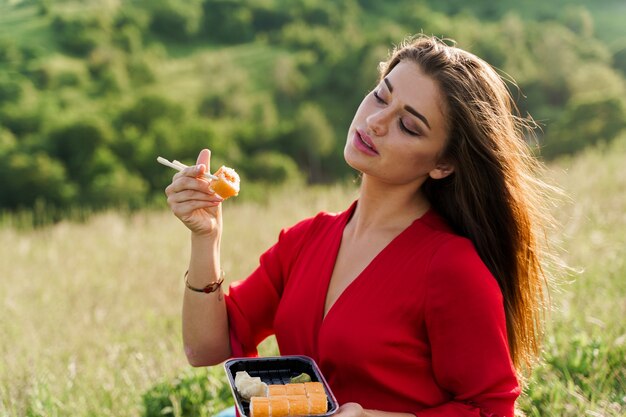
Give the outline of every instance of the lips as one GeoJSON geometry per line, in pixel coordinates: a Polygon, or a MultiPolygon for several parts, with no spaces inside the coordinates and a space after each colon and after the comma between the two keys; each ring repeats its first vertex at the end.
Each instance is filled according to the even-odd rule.
{"type": "Polygon", "coordinates": [[[355,133],[355,144],[361,149],[365,151],[370,151],[367,153],[379,154],[370,136],[364,131],[358,128],[355,133]]]}

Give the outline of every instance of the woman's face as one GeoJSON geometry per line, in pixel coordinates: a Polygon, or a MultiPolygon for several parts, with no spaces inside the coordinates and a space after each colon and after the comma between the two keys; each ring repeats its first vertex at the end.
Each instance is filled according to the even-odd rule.
{"type": "Polygon", "coordinates": [[[407,61],[401,61],[360,104],[349,129],[344,155],[348,164],[365,175],[374,177],[383,182],[391,184],[407,184],[414,183],[418,187],[430,176],[436,179],[449,175],[454,168],[440,159],[445,147],[447,138],[446,112],[443,98],[435,81],[423,73],[417,64],[407,61]]]}

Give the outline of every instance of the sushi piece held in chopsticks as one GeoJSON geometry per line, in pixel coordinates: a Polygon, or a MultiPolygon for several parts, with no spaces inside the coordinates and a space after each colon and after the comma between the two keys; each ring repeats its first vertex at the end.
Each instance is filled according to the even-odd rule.
{"type": "Polygon", "coordinates": [[[222,165],[214,174],[217,178],[217,180],[212,181],[210,185],[211,189],[222,198],[226,199],[230,197],[238,195],[240,187],[240,177],[234,169],[222,165]]]}
{"type": "MultiPolygon", "coordinates": [[[[225,166],[222,166],[213,174],[206,172],[203,177],[210,180],[210,188],[217,194],[224,199],[225,199],[238,195],[240,188],[240,178],[237,172],[233,169],[225,166]]],[[[170,161],[159,156],[156,161],[161,164],[180,171],[188,167],[188,166],[176,160],[170,161]]]]}

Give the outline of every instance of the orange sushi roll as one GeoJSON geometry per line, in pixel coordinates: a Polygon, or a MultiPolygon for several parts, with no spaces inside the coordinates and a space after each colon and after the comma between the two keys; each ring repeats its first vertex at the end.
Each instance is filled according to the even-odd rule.
{"type": "Polygon", "coordinates": [[[265,397],[252,397],[250,401],[250,417],[270,417],[270,407],[269,398],[265,397]]]}
{"type": "Polygon", "coordinates": [[[222,165],[214,174],[218,179],[211,182],[210,186],[213,191],[224,199],[238,195],[240,188],[240,177],[234,169],[222,165]]]}
{"type": "Polygon", "coordinates": [[[303,383],[291,383],[285,385],[287,395],[304,395],[306,394],[305,387],[303,383]]]}
{"type": "Polygon", "coordinates": [[[276,384],[274,385],[268,385],[268,396],[275,396],[286,395],[286,389],[284,385],[276,384]]]}
{"type": "Polygon", "coordinates": [[[289,412],[290,416],[305,416],[309,414],[309,405],[308,398],[304,395],[292,395],[287,397],[289,404],[289,412]]]}
{"type": "Polygon", "coordinates": [[[309,409],[309,414],[322,414],[328,411],[328,407],[326,394],[312,393],[308,395],[309,409]]]}
{"type": "Polygon", "coordinates": [[[318,393],[325,394],[324,385],[320,382],[306,382],[304,383],[306,394],[312,393],[318,393]]]}
{"type": "Polygon", "coordinates": [[[289,416],[289,402],[286,396],[280,396],[276,397],[268,397],[270,408],[271,417],[285,417],[289,416]]]}

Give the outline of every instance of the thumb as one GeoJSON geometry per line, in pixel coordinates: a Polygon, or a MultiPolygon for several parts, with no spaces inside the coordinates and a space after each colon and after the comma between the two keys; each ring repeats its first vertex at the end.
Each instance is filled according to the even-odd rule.
{"type": "Polygon", "coordinates": [[[196,165],[200,165],[201,164],[205,165],[206,169],[205,173],[206,172],[210,172],[210,159],[211,153],[209,149],[203,149],[199,154],[197,158],[196,165]]]}

